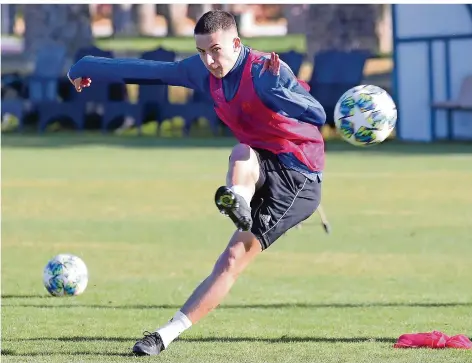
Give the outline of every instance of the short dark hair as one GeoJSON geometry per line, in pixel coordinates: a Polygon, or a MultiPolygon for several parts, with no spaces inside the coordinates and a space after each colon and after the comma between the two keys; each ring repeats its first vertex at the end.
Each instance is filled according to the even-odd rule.
{"type": "Polygon", "coordinates": [[[236,22],[234,16],[230,13],[225,11],[219,10],[213,10],[204,14],[197,22],[194,29],[194,34],[212,34],[220,30],[226,31],[232,29],[237,29],[236,22]]]}

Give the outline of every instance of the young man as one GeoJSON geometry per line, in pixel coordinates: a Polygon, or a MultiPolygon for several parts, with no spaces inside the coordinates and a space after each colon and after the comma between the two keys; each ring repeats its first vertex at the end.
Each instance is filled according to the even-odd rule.
{"type": "Polygon", "coordinates": [[[324,164],[324,143],[318,128],[325,123],[325,111],[296,78],[288,66],[283,63],[275,53],[268,55],[252,50],[241,43],[233,16],[224,11],[210,11],[202,16],[197,23],[194,32],[198,54],[178,62],[158,62],[142,60],[84,57],[71,68],[68,75],[78,92],[91,85],[91,80],[116,81],[141,84],[166,84],[191,88],[206,92],[212,96],[218,116],[226,123],[240,143],[235,146],[231,152],[225,186],[221,186],[215,193],[215,203],[220,212],[230,218],[237,228],[225,249],[216,262],[210,275],[199,285],[181,308],[170,321],[152,333],[148,333],[134,345],[133,352],[138,355],[155,355],[166,349],[171,342],[221,303],[240,274],[253,259],[287,231],[309,217],[318,207],[321,196],[321,183],[324,164]]]}

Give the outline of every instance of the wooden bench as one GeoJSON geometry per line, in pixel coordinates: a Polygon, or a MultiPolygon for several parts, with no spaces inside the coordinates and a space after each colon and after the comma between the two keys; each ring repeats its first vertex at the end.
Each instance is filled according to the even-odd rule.
{"type": "MultiPolygon", "coordinates": [[[[467,111],[472,112],[472,74],[464,78],[461,86],[459,94],[456,100],[452,100],[446,101],[435,102],[432,104],[433,112],[437,110],[445,110],[447,113],[447,136],[450,141],[452,138],[452,115],[454,111],[467,111]]],[[[472,124],[472,114],[470,118],[472,124]]],[[[435,130],[437,125],[434,125],[435,130]]],[[[436,132],[434,136],[436,139],[436,132]]]]}

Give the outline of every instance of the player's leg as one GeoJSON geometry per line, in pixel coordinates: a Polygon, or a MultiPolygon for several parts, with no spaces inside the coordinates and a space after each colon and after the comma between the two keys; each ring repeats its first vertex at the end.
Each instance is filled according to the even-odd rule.
{"type": "MultiPolygon", "coordinates": [[[[260,180],[264,181],[257,189],[251,201],[253,224],[250,232],[237,231],[233,236],[227,247],[217,260],[212,272],[196,289],[181,309],[168,324],[157,330],[157,334],[160,338],[164,348],[186,329],[198,321],[220,304],[223,299],[228,293],[239,275],[260,252],[268,247],[287,231],[307,218],[315,211],[319,204],[321,195],[321,179],[310,180],[298,172],[285,169],[279,162],[276,156],[267,152],[258,151],[256,156],[260,173],[260,180]]],[[[233,180],[229,171],[229,181],[233,180]]]]}
{"type": "Polygon", "coordinates": [[[254,236],[250,231],[236,231],[224,252],[220,255],[211,273],[199,286],[193,293],[181,309],[181,310],[194,324],[219,305],[232,287],[239,275],[247,266],[262,250],[260,242],[254,236]]]}
{"type": "MultiPolygon", "coordinates": [[[[250,231],[236,231],[228,245],[217,261],[211,273],[194,291],[183,306],[168,323],[158,329],[153,333],[146,334],[144,338],[138,341],[133,348],[134,353],[140,355],[153,355],[158,354],[168,346],[173,340],[219,305],[231,288],[239,275],[256,255],[262,251],[261,243],[250,231]]],[[[230,198],[238,203],[223,209],[239,227],[239,221],[248,217],[252,225],[250,202],[255,192],[256,184],[260,178],[259,160],[253,149],[246,145],[239,144],[232,149],[226,181],[227,185],[220,188],[214,201],[218,201],[217,196],[221,198],[230,198]]]]}
{"type": "Polygon", "coordinates": [[[182,307],[167,324],[159,328],[153,333],[145,334],[144,338],[138,341],[133,348],[133,352],[138,355],[154,355],[158,354],[163,350],[184,331],[189,328],[198,321],[219,305],[228,293],[235,282],[239,275],[254,258],[258,254],[262,251],[261,245],[251,232],[243,231],[236,231],[225,250],[218,258],[211,273],[194,291],[182,307]]]}
{"type": "Polygon", "coordinates": [[[256,153],[250,146],[243,144],[238,144],[233,149],[229,161],[229,166],[225,186],[221,186],[215,193],[215,202],[220,212],[228,216],[233,222],[239,230],[246,231],[251,230],[252,222],[250,204],[256,189],[256,184],[261,183],[260,163],[256,153]]]}

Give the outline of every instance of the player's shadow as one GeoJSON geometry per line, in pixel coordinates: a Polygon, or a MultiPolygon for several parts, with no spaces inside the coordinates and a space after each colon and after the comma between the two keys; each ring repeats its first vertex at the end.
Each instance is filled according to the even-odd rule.
{"type": "Polygon", "coordinates": [[[187,337],[179,338],[180,341],[187,342],[219,342],[223,343],[246,342],[280,343],[314,342],[315,343],[360,343],[371,342],[392,343],[396,342],[396,339],[387,337],[313,337],[305,336],[307,337],[295,336],[283,336],[281,337],[268,338],[252,337],[195,337],[197,338],[187,337]]]}
{"type": "MultiPolygon", "coordinates": [[[[398,307],[413,307],[430,308],[447,307],[472,306],[472,301],[470,302],[431,302],[427,303],[417,302],[399,302],[385,303],[381,302],[373,303],[359,303],[355,304],[347,303],[292,303],[262,304],[225,304],[218,307],[219,310],[228,309],[275,309],[298,308],[305,308],[309,309],[320,308],[355,308],[398,307]]],[[[58,309],[81,308],[104,309],[123,309],[127,310],[155,309],[181,309],[180,305],[169,304],[153,305],[114,305],[84,304],[71,304],[67,305],[47,304],[27,304],[2,304],[2,307],[25,307],[48,308],[58,309]]]]}
{"type": "MultiPolygon", "coordinates": [[[[320,337],[298,336],[285,336],[269,338],[257,337],[219,337],[180,337],[176,339],[175,343],[234,343],[243,342],[283,344],[284,343],[331,343],[335,344],[342,343],[387,343],[392,344],[396,342],[396,339],[388,337],[320,337]]],[[[70,336],[66,337],[45,337],[18,339],[3,339],[3,341],[9,341],[29,343],[34,341],[43,342],[49,341],[60,342],[69,342],[74,343],[79,342],[98,343],[102,342],[129,343],[130,347],[137,339],[128,337],[104,337],[100,336],[96,337],[86,336],[70,336]]],[[[27,357],[44,356],[65,355],[64,351],[49,351],[45,350],[41,352],[17,352],[11,349],[2,349],[1,356],[27,357]]],[[[83,351],[81,352],[68,352],[67,355],[88,356],[109,356],[130,357],[134,355],[130,352],[105,352],[83,351]]]]}
{"type": "MultiPolygon", "coordinates": [[[[266,338],[262,337],[239,337],[209,336],[207,337],[180,337],[175,341],[186,342],[226,343],[245,342],[280,343],[314,342],[315,343],[362,343],[369,342],[392,343],[396,342],[396,338],[386,337],[321,337],[299,336],[286,336],[266,338]]],[[[3,339],[9,341],[21,342],[44,341],[69,342],[130,342],[128,343],[136,342],[136,337],[107,337],[99,336],[95,337],[89,336],[69,336],[65,337],[57,337],[53,338],[49,337],[27,338],[21,339],[3,339]]]]}
{"type": "Polygon", "coordinates": [[[54,298],[50,295],[34,294],[26,295],[6,294],[2,294],[1,297],[2,301],[4,299],[36,299],[41,298],[39,299],[46,298],[54,298]]]}
{"type": "Polygon", "coordinates": [[[47,350],[40,352],[21,352],[21,353],[11,349],[1,349],[1,356],[24,357],[36,357],[57,355],[80,356],[109,356],[126,357],[130,357],[135,356],[131,352],[127,353],[113,352],[94,352],[90,351],[80,352],[70,352],[64,353],[64,351],[47,351],[47,350]]]}

